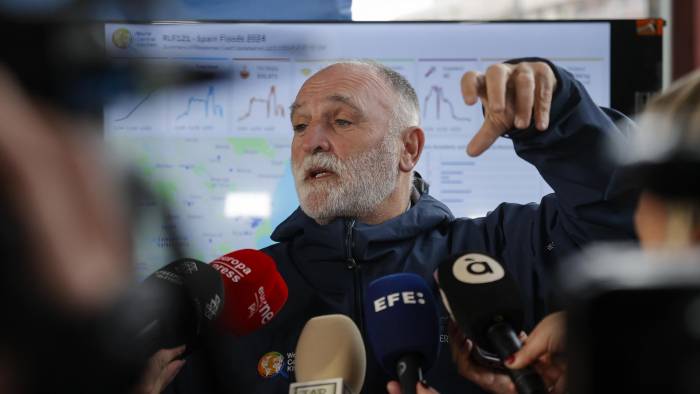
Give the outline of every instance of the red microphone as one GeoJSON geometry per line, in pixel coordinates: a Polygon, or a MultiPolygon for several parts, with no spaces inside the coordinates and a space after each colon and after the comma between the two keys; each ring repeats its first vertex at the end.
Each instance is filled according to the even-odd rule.
{"type": "Polygon", "coordinates": [[[225,298],[222,312],[217,319],[218,327],[237,336],[245,335],[258,329],[269,322],[285,304],[288,297],[288,289],[286,283],[277,270],[276,264],[272,258],[266,254],[257,250],[249,249],[243,249],[229,253],[214,260],[210,265],[220,273],[223,281],[225,298]]]}

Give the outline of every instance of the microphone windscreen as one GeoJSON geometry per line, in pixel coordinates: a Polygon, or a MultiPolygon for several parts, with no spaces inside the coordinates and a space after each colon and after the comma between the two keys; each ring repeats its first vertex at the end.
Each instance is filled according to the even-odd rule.
{"type": "Polygon", "coordinates": [[[367,292],[365,307],[366,326],[369,341],[377,360],[392,377],[397,378],[396,367],[398,361],[402,356],[410,354],[418,355],[422,360],[421,366],[424,372],[430,369],[437,357],[439,346],[439,327],[437,307],[433,296],[426,282],[419,275],[407,273],[398,273],[379,278],[369,284],[367,292]]]}
{"type": "Polygon", "coordinates": [[[465,334],[485,350],[495,353],[489,344],[487,333],[488,329],[496,323],[507,322],[516,333],[523,329],[523,308],[519,290],[516,283],[511,276],[497,260],[483,253],[470,253],[466,252],[449,256],[438,268],[438,279],[441,293],[445,306],[465,334]]]}
{"type": "Polygon", "coordinates": [[[117,302],[110,312],[111,318],[107,319],[112,327],[107,327],[106,332],[115,333],[107,342],[118,352],[125,352],[134,347],[139,347],[149,356],[158,349],[187,344],[188,350],[194,346],[203,328],[208,324],[215,321],[221,311],[224,297],[223,282],[219,273],[207,264],[193,259],[183,258],[168,264],[147,277],[141,285],[136,286],[117,302]]]}
{"type": "Polygon", "coordinates": [[[162,268],[154,274],[156,276],[165,272],[179,275],[184,280],[185,288],[194,307],[199,331],[204,323],[215,321],[223,309],[222,307],[224,299],[224,284],[221,276],[218,271],[206,263],[190,258],[182,258],[162,268]]]}
{"type": "Polygon", "coordinates": [[[309,320],[304,327],[298,340],[295,352],[295,374],[298,382],[307,382],[327,379],[342,378],[345,386],[354,394],[359,393],[363,385],[366,368],[366,357],[364,345],[361,334],[353,321],[345,315],[335,314],[315,317],[309,320]]]}
{"type": "Polygon", "coordinates": [[[279,312],[286,302],[288,295],[288,289],[286,283],[277,270],[275,262],[268,254],[252,249],[244,249],[229,253],[214,260],[210,265],[222,275],[225,295],[224,309],[218,320],[218,326],[222,329],[238,336],[245,335],[258,329],[269,322],[279,312]]]}

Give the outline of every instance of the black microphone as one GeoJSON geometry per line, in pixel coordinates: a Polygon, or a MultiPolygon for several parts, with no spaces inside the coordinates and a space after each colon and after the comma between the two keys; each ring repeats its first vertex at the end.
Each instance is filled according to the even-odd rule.
{"type": "MultiPolygon", "coordinates": [[[[451,256],[438,267],[438,277],[441,295],[446,308],[467,337],[471,338],[476,346],[498,356],[501,362],[519,350],[523,346],[517,335],[523,328],[523,308],[519,290],[516,283],[502,265],[490,256],[480,253],[462,253],[451,256]]],[[[548,393],[540,376],[530,367],[517,370],[507,369],[519,393],[523,394],[548,393]]]]}
{"type": "Polygon", "coordinates": [[[398,273],[385,276],[375,280],[367,286],[365,310],[367,337],[378,362],[392,378],[398,380],[403,394],[416,394],[416,383],[423,380],[423,374],[431,368],[437,359],[439,350],[439,330],[437,304],[427,283],[418,275],[410,273],[398,273]]]}
{"type": "Polygon", "coordinates": [[[245,249],[232,252],[218,258],[209,264],[190,258],[181,258],[159,269],[129,291],[115,304],[101,321],[100,337],[106,353],[127,363],[141,362],[147,359],[160,349],[171,348],[185,344],[184,358],[200,344],[204,332],[211,330],[221,331],[237,336],[246,335],[269,323],[284,305],[288,295],[287,285],[277,270],[275,261],[265,254],[255,250],[245,249]]]}
{"type": "Polygon", "coordinates": [[[153,273],[140,284],[131,289],[111,310],[104,322],[103,337],[113,353],[122,354],[138,358],[147,358],[160,349],[173,347],[186,344],[186,354],[189,354],[198,343],[202,332],[216,322],[223,309],[223,303],[225,298],[223,281],[219,272],[208,264],[194,259],[182,258],[170,263],[153,273]]]}
{"type": "Polygon", "coordinates": [[[262,252],[250,248],[231,252],[218,258],[209,264],[190,258],[181,258],[159,269],[130,291],[113,307],[104,322],[105,341],[118,354],[134,354],[136,359],[150,356],[160,349],[186,344],[184,356],[190,353],[199,345],[203,333],[210,329],[221,331],[237,336],[246,335],[269,323],[285,304],[288,296],[287,284],[277,270],[274,260],[262,252]]]}

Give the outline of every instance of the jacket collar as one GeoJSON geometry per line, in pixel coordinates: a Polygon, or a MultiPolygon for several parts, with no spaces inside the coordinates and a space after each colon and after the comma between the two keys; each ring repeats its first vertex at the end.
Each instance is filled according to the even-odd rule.
{"type": "Polygon", "coordinates": [[[271,237],[276,242],[294,242],[293,254],[308,261],[328,261],[347,260],[351,249],[353,258],[363,262],[376,260],[406,247],[406,243],[420,234],[445,225],[452,221],[453,215],[445,205],[429,195],[427,183],[416,172],[412,197],[412,207],[402,214],[381,224],[373,225],[357,222],[351,218],[339,218],[326,225],[319,225],[299,208],[275,229],[271,237]]]}

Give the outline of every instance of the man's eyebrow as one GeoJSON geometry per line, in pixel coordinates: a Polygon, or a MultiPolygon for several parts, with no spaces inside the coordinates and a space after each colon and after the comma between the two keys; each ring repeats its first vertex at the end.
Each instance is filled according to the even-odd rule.
{"type": "MultiPolygon", "coordinates": [[[[325,100],[342,103],[350,107],[357,112],[362,113],[362,111],[359,106],[355,103],[353,99],[349,96],[338,94],[332,94],[334,95],[327,96],[325,100]]],[[[293,102],[289,108],[290,118],[293,118],[294,114],[298,109],[304,105],[304,103],[293,102]]]]}
{"type": "Polygon", "coordinates": [[[289,110],[290,118],[293,118],[295,111],[299,109],[302,105],[302,104],[295,102],[290,105],[289,110]]]}
{"type": "Polygon", "coordinates": [[[363,112],[350,96],[348,96],[337,94],[335,94],[330,96],[326,97],[326,99],[331,101],[338,102],[342,103],[351,107],[356,111],[359,112],[363,112]]]}

